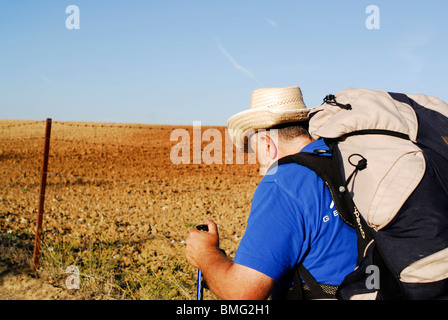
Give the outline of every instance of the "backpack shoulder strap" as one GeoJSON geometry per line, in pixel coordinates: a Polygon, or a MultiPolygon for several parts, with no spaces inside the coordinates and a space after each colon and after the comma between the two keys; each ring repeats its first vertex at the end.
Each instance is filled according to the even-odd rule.
{"type": "Polygon", "coordinates": [[[294,271],[293,280],[293,286],[289,290],[286,297],[287,300],[300,300],[323,299],[335,299],[338,286],[322,284],[318,283],[315,279],[310,273],[303,265],[304,264],[299,264],[294,271]],[[301,283],[303,279],[304,283],[301,283]]]}
{"type": "MultiPolygon", "coordinates": [[[[339,215],[344,222],[355,229],[357,233],[358,264],[364,256],[364,252],[373,238],[366,223],[360,214],[353,201],[348,191],[340,169],[340,164],[337,153],[337,141],[326,140],[326,144],[330,147],[331,156],[321,156],[322,152],[327,154],[328,150],[315,150],[311,153],[300,152],[296,154],[284,157],[277,162],[278,166],[290,163],[296,163],[306,167],[313,171],[324,181],[330,192],[339,215]]],[[[316,299],[334,297],[328,291],[323,289],[324,284],[319,284],[304,266],[300,263],[294,272],[293,286],[288,293],[288,299],[316,299]],[[301,278],[305,283],[307,287],[306,290],[302,283],[301,278]]],[[[336,291],[337,287],[332,286],[336,291]]]]}
{"type": "Polygon", "coordinates": [[[351,196],[346,187],[346,183],[342,176],[340,161],[338,155],[337,142],[332,140],[325,140],[330,149],[331,156],[323,156],[319,155],[329,150],[315,150],[311,153],[300,152],[296,154],[284,157],[278,161],[278,165],[290,163],[296,163],[306,167],[315,172],[324,182],[328,188],[332,196],[334,203],[339,215],[344,222],[356,230],[358,237],[358,261],[363,257],[365,249],[373,238],[370,233],[370,229],[365,221],[360,214],[351,196]]]}

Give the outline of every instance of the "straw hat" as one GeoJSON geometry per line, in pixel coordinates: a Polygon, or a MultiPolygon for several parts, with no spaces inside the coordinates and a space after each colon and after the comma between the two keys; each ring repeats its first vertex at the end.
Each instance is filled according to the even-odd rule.
{"type": "Polygon", "coordinates": [[[255,90],[252,94],[251,98],[250,109],[236,114],[229,118],[227,122],[229,133],[237,149],[242,150],[246,150],[245,146],[250,135],[260,129],[268,129],[277,125],[308,120],[308,114],[310,110],[306,108],[300,87],[273,88],[263,88],[255,90]]]}

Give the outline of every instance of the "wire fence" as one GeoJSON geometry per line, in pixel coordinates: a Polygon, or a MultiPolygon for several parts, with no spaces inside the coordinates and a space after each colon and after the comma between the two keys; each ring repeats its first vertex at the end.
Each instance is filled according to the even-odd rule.
{"type": "MultiPolygon", "coordinates": [[[[195,272],[186,264],[184,240],[190,229],[210,218],[219,225],[221,247],[232,257],[244,232],[253,192],[260,178],[254,165],[192,164],[173,164],[170,160],[170,150],[176,142],[169,140],[172,130],[183,127],[151,125],[83,123],[54,121],[52,127],[42,234],[42,246],[40,271],[49,274],[67,287],[67,268],[74,265],[80,272],[80,284],[76,290],[92,297],[122,297],[140,299],[194,299],[195,272]]],[[[30,249],[35,235],[45,126],[45,121],[4,121],[0,122],[0,231],[3,239],[23,244],[30,249]]]]}

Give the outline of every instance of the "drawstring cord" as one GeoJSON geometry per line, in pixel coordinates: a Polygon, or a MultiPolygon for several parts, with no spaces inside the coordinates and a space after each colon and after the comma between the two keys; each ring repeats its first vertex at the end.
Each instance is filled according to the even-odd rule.
{"type": "Polygon", "coordinates": [[[357,154],[352,154],[348,159],[348,161],[351,165],[355,167],[354,171],[352,172],[346,181],[345,186],[342,187],[344,188],[339,190],[344,193],[347,189],[348,185],[355,174],[359,171],[360,171],[364,170],[367,166],[367,159],[362,156],[363,155],[357,154]],[[352,164],[351,158],[355,156],[357,156],[361,158],[356,165],[353,162],[352,164]]]}
{"type": "Polygon", "coordinates": [[[352,109],[350,104],[343,104],[339,103],[336,101],[336,97],[334,95],[330,94],[331,95],[327,95],[323,100],[323,102],[331,105],[338,106],[343,109],[347,110],[351,110],[352,109]]]}

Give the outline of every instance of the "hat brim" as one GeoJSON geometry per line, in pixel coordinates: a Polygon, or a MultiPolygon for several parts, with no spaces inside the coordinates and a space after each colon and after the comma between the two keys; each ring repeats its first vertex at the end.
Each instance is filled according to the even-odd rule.
{"type": "Polygon", "coordinates": [[[240,112],[229,118],[227,122],[229,133],[236,148],[241,151],[247,151],[246,144],[247,146],[247,141],[251,134],[256,132],[257,130],[268,129],[278,125],[296,122],[300,122],[308,120],[308,116],[311,109],[293,110],[275,110],[264,108],[258,108],[256,109],[251,109],[240,112]]]}

